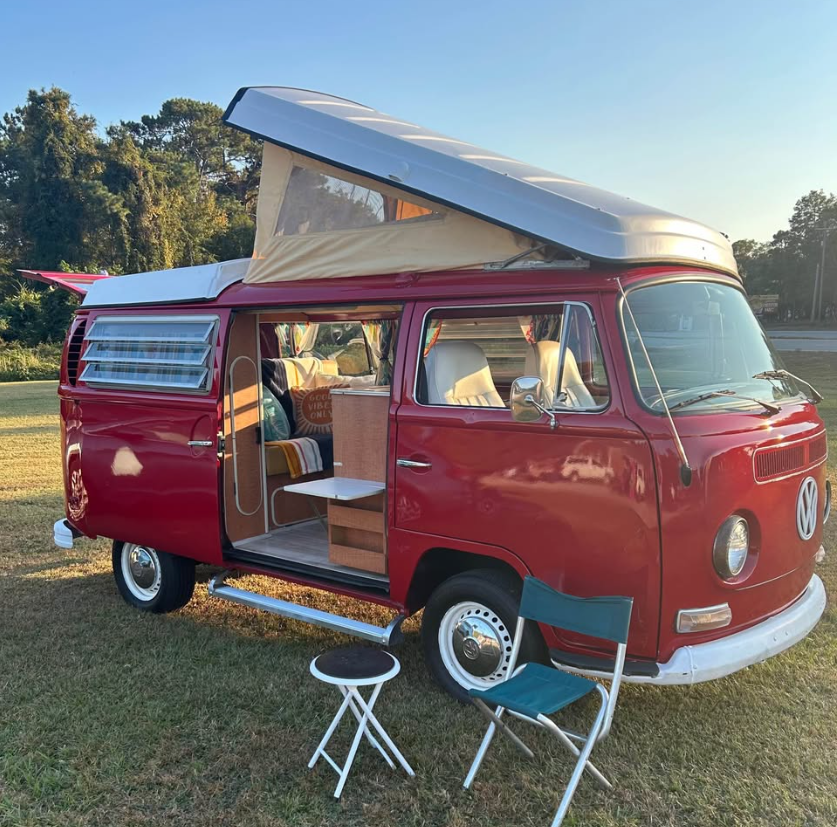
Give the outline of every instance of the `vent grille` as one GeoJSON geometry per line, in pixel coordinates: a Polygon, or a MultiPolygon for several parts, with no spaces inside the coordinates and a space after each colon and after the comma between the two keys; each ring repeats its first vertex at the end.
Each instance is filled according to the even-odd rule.
{"type": "Polygon", "coordinates": [[[755,458],[755,475],[757,481],[763,481],[791,474],[822,461],[828,455],[827,435],[823,433],[806,442],[798,442],[790,445],[773,447],[757,451],[755,458]]]}
{"type": "Polygon", "coordinates": [[[827,453],[827,438],[825,434],[822,434],[809,442],[809,453],[808,462],[811,463],[817,462],[825,457],[827,453]]]}
{"type": "Polygon", "coordinates": [[[87,320],[81,319],[71,334],[68,345],[67,362],[67,375],[69,384],[75,386],[77,382],[79,362],[85,333],[87,320]]]}
{"type": "Polygon", "coordinates": [[[759,452],[756,457],[756,477],[759,481],[791,473],[805,466],[805,443],[798,443],[789,446],[766,450],[759,452]]]}

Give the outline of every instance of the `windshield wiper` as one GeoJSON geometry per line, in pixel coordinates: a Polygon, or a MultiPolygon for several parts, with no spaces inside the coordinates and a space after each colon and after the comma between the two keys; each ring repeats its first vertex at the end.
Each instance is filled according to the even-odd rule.
{"type": "Polygon", "coordinates": [[[711,398],[731,396],[735,398],[754,402],[762,406],[771,414],[776,414],[780,412],[780,407],[766,401],[752,397],[739,395],[734,390],[728,389],[721,389],[701,394],[670,406],[671,411],[686,407],[711,398]]]}
{"type": "Polygon", "coordinates": [[[825,398],[809,382],[795,375],[784,369],[766,370],[756,374],[752,378],[756,379],[779,380],[790,378],[804,385],[810,389],[811,393],[809,401],[814,404],[821,402],[825,398]]]}

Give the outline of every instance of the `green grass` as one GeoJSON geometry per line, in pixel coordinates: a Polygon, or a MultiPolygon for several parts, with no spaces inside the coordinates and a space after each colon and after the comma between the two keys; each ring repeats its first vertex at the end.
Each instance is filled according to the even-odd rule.
{"type": "Polygon", "coordinates": [[[31,380],[37,380],[58,379],[62,347],[60,343],[52,344],[46,343],[31,347],[23,346],[17,343],[0,343],[0,382],[11,382],[31,380]]]}
{"type": "MultiPolygon", "coordinates": [[[[422,663],[415,618],[405,623],[406,643],[397,651],[405,669],[382,693],[379,715],[417,771],[415,780],[392,771],[364,744],[341,802],[332,799],[336,775],[324,764],[309,772],[306,763],[337,706],[337,693],[311,679],[307,664],[318,652],[347,642],[346,637],[206,597],[208,569],[200,569],[195,599],[182,611],[168,616],[146,616],[124,605],[113,586],[107,541],[81,542],[70,552],[52,546],[51,526],[61,511],[59,435],[54,382],[0,386],[0,787],[0,825],[166,825],[300,825],[435,825],[547,825],[572,766],[568,755],[544,735],[526,732],[539,757],[529,763],[499,738],[470,794],[460,786],[484,728],[475,709],[461,707],[433,686],[422,663]]],[[[837,825],[837,619],[832,607],[812,636],[786,653],[727,679],[690,688],[624,687],[611,737],[597,751],[597,763],[618,785],[610,795],[583,781],[565,824],[589,827],[644,825],[687,827],[837,825]]],[[[820,410],[837,436],[837,356],[788,354],[788,367],[811,379],[828,396],[820,410]]],[[[386,614],[370,606],[265,579],[253,584],[271,593],[380,622],[386,614]]],[[[837,566],[834,552],[819,570],[832,594],[837,591],[837,566]]],[[[564,718],[571,727],[588,723],[592,703],[564,718]]],[[[332,753],[339,757],[349,744],[345,732],[332,753]]],[[[826,546],[835,546],[835,520],[828,528],[826,546]]]]}

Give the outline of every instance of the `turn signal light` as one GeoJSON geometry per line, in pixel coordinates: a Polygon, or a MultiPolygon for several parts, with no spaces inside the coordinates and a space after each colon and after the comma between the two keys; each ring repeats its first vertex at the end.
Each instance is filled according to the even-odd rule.
{"type": "Polygon", "coordinates": [[[727,603],[704,608],[684,610],[679,611],[677,615],[676,627],[677,633],[690,633],[699,632],[726,627],[731,623],[732,615],[729,605],[727,603]]]}

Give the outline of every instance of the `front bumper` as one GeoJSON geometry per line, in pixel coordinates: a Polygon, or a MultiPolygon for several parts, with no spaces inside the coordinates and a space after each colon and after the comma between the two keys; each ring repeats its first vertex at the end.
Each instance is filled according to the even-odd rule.
{"type": "MultiPolygon", "coordinates": [[[[657,664],[656,674],[624,674],[625,682],[665,685],[689,685],[720,678],[765,660],[788,649],[808,635],[820,619],[826,607],[826,593],[822,580],[814,574],[806,589],[798,599],[782,612],[748,629],[705,643],[679,647],[667,662],[657,664]]],[[[553,661],[554,665],[565,670],[596,677],[609,677],[612,673],[591,669],[577,669],[553,661]]]]}
{"type": "Polygon", "coordinates": [[[60,519],[54,523],[53,531],[54,541],[55,545],[63,549],[72,549],[74,539],[80,536],[80,532],[71,525],[67,519],[60,519]]]}

